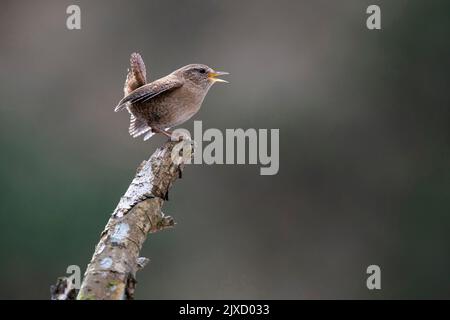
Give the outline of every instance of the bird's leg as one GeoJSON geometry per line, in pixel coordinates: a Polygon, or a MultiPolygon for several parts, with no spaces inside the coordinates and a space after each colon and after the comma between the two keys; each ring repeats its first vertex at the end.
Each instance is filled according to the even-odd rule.
{"type": "Polygon", "coordinates": [[[160,133],[166,136],[171,139],[172,135],[172,132],[167,130],[167,131],[156,128],[152,128],[152,131],[156,133],[160,133]]]}
{"type": "Polygon", "coordinates": [[[156,133],[160,133],[168,137],[172,141],[182,141],[184,140],[191,141],[190,137],[187,137],[183,135],[182,134],[178,136],[174,136],[174,132],[169,130],[163,130],[156,128],[152,128],[152,131],[156,133]]]}
{"type": "Polygon", "coordinates": [[[163,130],[164,134],[168,136],[170,138],[172,138],[173,132],[174,131],[167,130],[163,130]]]}

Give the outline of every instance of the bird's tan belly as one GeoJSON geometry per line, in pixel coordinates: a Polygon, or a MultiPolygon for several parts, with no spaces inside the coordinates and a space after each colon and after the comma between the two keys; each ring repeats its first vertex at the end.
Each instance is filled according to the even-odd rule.
{"type": "Polygon", "coordinates": [[[173,127],[186,121],[194,115],[200,108],[204,97],[199,98],[191,97],[185,92],[178,92],[182,90],[177,90],[176,92],[172,92],[168,94],[153,98],[151,101],[141,104],[134,104],[130,106],[130,111],[137,117],[144,118],[150,127],[163,129],[173,127]]]}

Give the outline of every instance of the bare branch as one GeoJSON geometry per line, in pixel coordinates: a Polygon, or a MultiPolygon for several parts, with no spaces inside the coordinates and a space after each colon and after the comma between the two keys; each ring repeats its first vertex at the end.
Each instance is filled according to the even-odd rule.
{"type": "Polygon", "coordinates": [[[148,260],[139,256],[141,248],[149,233],[173,227],[175,223],[171,217],[163,214],[161,209],[172,183],[178,178],[183,167],[183,163],[175,164],[172,160],[171,154],[176,142],[169,141],[163,146],[156,150],[149,160],[142,163],[128,189],[118,204],[101,235],[101,239],[97,245],[91,261],[87,268],[77,299],[132,299],[134,292],[136,271],[142,268],[148,260]]]}
{"type": "Polygon", "coordinates": [[[57,283],[54,285],[50,286],[51,298],[53,300],[75,300],[78,293],[78,291],[75,287],[73,281],[72,283],[72,279],[65,277],[61,277],[57,279],[57,283]]]}

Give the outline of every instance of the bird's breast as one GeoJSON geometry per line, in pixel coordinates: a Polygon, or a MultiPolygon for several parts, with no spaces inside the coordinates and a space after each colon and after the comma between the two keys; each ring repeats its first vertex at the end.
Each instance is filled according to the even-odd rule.
{"type": "Polygon", "coordinates": [[[204,94],[193,89],[188,87],[184,87],[184,86],[170,93],[162,104],[160,109],[165,109],[165,113],[167,113],[168,119],[168,125],[169,127],[177,125],[182,123],[186,121],[199,111],[205,96],[204,94]]]}

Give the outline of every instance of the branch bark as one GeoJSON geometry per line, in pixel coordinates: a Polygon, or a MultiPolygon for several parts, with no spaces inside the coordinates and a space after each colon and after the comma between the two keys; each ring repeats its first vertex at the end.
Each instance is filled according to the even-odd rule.
{"type": "Polygon", "coordinates": [[[136,283],[135,276],[137,271],[145,265],[148,259],[139,257],[139,253],[146,238],[149,233],[156,232],[174,226],[174,220],[169,216],[164,215],[161,209],[165,200],[168,200],[169,189],[175,180],[180,177],[184,166],[183,161],[172,161],[172,152],[177,142],[170,141],[155,151],[148,161],[144,161],[139,167],[135,177],[114,211],[105,228],[86,271],[77,299],[81,300],[90,299],[132,299],[136,283]]]}

